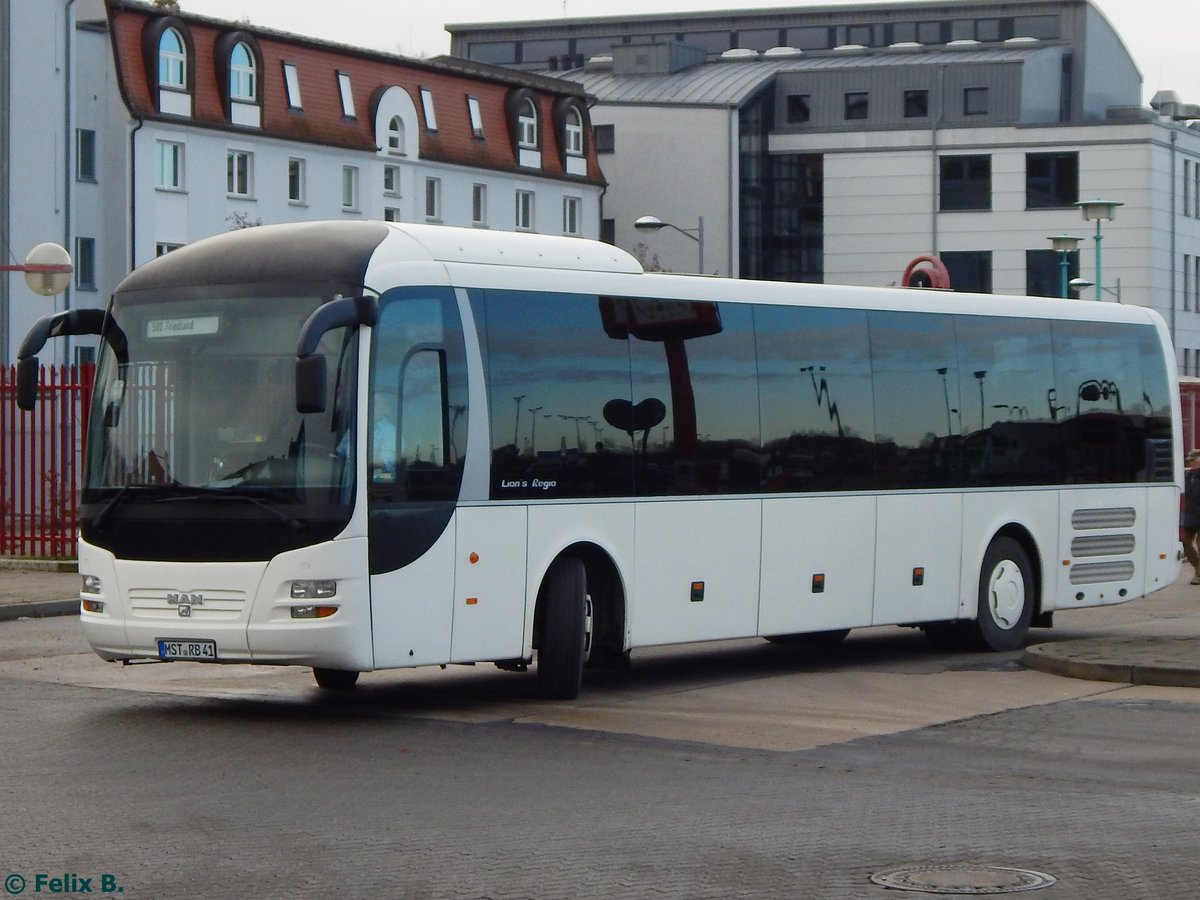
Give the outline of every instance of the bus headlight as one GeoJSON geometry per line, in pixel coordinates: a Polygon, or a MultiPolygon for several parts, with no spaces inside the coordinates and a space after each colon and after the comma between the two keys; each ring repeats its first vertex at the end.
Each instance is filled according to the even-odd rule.
{"type": "Polygon", "coordinates": [[[290,593],[291,599],[324,599],[334,597],[337,592],[337,582],[333,580],[298,580],[291,583],[290,593]]]}
{"type": "Polygon", "coordinates": [[[97,575],[81,575],[82,584],[81,585],[81,593],[88,594],[102,594],[102,586],[100,578],[97,575]]]}

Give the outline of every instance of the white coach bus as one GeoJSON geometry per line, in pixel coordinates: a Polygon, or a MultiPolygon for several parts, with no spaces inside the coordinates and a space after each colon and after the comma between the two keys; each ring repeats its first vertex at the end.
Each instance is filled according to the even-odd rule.
{"type": "Polygon", "coordinates": [[[360,221],[259,227],[203,240],[142,266],[119,285],[107,310],[66,311],[37,324],[20,350],[21,403],[35,402],[38,349],[57,334],[99,334],[102,349],[88,431],[79,552],[82,629],[101,658],[310,666],[321,687],[348,688],[364,670],[485,661],[520,671],[533,664],[544,697],[575,697],[585,665],[622,665],[634,647],[757,636],[780,641],[835,641],[855,627],[917,625],[938,643],[1013,650],[1058,610],[1124,602],[1169,585],[1177,576],[1181,453],[1178,391],[1165,324],[1148,309],[1091,302],[649,275],[624,251],[587,240],[360,221]]]}

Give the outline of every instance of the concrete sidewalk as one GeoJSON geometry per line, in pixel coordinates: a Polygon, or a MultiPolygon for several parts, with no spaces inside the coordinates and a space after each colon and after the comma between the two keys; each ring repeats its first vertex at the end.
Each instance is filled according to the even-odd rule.
{"type": "Polygon", "coordinates": [[[79,609],[79,593],[80,581],[75,562],[0,560],[0,621],[22,618],[77,614],[79,609]]]}
{"type": "MultiPolygon", "coordinates": [[[[1168,686],[1200,687],[1200,586],[1190,586],[1188,570],[1173,584],[1151,596],[1113,607],[1057,612],[1055,629],[1033,631],[1021,658],[1025,666],[1049,673],[1089,680],[1168,686]]],[[[73,563],[35,562],[0,560],[0,621],[29,617],[77,614],[80,582],[73,563]]]]}

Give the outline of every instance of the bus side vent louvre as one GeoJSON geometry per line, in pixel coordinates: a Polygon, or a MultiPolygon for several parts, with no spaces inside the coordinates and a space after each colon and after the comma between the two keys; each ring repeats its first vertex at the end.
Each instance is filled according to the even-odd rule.
{"type": "Polygon", "coordinates": [[[1130,507],[1119,507],[1117,508],[1077,509],[1072,513],[1071,524],[1075,530],[1086,530],[1128,528],[1132,527],[1136,520],[1136,511],[1130,507]]]}
{"type": "Polygon", "coordinates": [[[1085,563],[1073,565],[1070,570],[1070,584],[1077,585],[1129,581],[1133,578],[1135,569],[1133,561],[1120,561],[1085,563]]]}
{"type": "Polygon", "coordinates": [[[1093,535],[1076,537],[1072,540],[1071,553],[1073,557],[1089,557],[1123,555],[1131,554],[1134,550],[1136,543],[1134,535],[1130,534],[1112,534],[1110,535],[1093,535]]]}

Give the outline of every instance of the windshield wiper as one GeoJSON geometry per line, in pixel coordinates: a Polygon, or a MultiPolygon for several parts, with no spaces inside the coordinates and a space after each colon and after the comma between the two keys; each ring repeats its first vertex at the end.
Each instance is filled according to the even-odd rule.
{"type": "Polygon", "coordinates": [[[287,524],[294,530],[299,530],[306,525],[303,521],[272,505],[257,497],[244,493],[218,489],[161,498],[158,502],[162,503],[183,501],[212,500],[228,501],[233,500],[249,503],[265,511],[278,520],[287,524]]]}
{"type": "Polygon", "coordinates": [[[183,486],[178,482],[174,481],[165,484],[126,484],[120,487],[103,505],[92,518],[91,525],[99,531],[104,529],[105,520],[115,508],[130,499],[133,492],[144,492],[151,493],[161,491],[166,488],[175,488],[183,486]]]}

